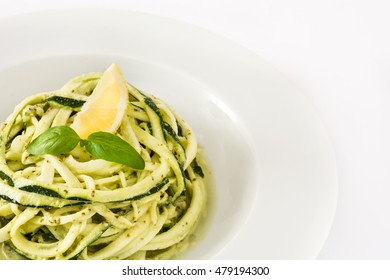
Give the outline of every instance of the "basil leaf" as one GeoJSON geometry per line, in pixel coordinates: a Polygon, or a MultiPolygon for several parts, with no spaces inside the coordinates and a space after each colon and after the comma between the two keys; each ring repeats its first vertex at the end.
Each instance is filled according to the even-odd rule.
{"type": "Polygon", "coordinates": [[[85,147],[89,153],[97,158],[126,165],[135,169],[144,169],[145,163],[143,159],[133,147],[128,143],[119,137],[107,132],[96,132],[89,135],[85,143],[85,147]]]}
{"type": "Polygon", "coordinates": [[[31,154],[37,155],[46,154],[61,154],[69,152],[75,148],[79,142],[80,138],[75,131],[71,128],[67,126],[58,126],[50,128],[47,130],[32,141],[27,148],[27,151],[31,154]]]}

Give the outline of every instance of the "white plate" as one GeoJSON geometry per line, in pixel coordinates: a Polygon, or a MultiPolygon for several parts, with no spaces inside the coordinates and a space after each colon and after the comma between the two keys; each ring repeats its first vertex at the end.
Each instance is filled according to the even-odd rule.
{"type": "Polygon", "coordinates": [[[0,52],[0,69],[1,119],[5,118],[22,98],[37,92],[57,89],[73,76],[92,71],[102,71],[115,61],[122,69],[128,81],[136,86],[165,100],[178,110],[193,127],[210,163],[213,174],[214,190],[211,199],[208,223],[203,232],[205,237],[185,256],[190,259],[309,259],[316,258],[326,239],[332,223],[337,199],[337,179],[335,161],[330,141],[319,119],[313,109],[304,99],[299,91],[291,82],[261,59],[235,43],[202,29],[185,23],[162,17],[132,12],[94,9],[48,11],[0,19],[0,34],[2,41],[0,52]]]}

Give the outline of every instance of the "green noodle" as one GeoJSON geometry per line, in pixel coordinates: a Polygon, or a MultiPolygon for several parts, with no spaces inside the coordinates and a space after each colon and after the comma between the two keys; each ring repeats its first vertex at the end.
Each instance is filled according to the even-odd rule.
{"type": "Polygon", "coordinates": [[[170,106],[154,96],[149,96],[128,83],[129,102],[124,118],[115,134],[130,143],[145,160],[144,170],[136,170],[120,164],[92,158],[80,145],[70,153],[59,155],[31,155],[26,150],[27,144],[51,127],[63,125],[70,126],[83,103],[87,100],[103,73],[91,73],[76,77],[56,91],[37,94],[23,100],[0,127],[0,241],[3,258],[55,259],[174,259],[189,246],[191,236],[204,212],[206,201],[204,178],[197,171],[196,159],[200,154],[195,135],[191,128],[170,106]]]}

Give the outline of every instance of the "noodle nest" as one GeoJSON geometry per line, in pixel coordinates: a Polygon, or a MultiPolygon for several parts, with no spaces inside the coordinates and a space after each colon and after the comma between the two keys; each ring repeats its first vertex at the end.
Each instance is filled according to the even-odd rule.
{"type": "Polygon", "coordinates": [[[206,202],[206,194],[203,171],[198,162],[203,163],[194,133],[187,123],[167,104],[158,98],[145,94],[127,82],[127,87],[130,99],[123,119],[118,130],[114,134],[126,141],[141,155],[145,162],[145,169],[139,170],[117,163],[91,157],[83,147],[78,146],[71,152],[59,155],[32,155],[25,150],[29,143],[49,128],[57,126],[70,126],[81,107],[95,87],[103,73],[89,73],[74,78],[57,91],[45,92],[31,96],[18,105],[0,128],[0,244],[4,258],[51,259],[167,259],[176,258],[192,244],[194,230],[204,213],[206,202]]]}

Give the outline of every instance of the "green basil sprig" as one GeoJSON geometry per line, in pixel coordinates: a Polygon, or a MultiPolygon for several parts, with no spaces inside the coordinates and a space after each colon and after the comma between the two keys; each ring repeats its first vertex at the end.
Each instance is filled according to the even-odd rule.
{"type": "Polygon", "coordinates": [[[87,139],[81,139],[77,133],[71,128],[67,126],[58,126],[50,128],[36,138],[28,145],[27,150],[30,154],[38,155],[45,154],[54,154],[54,155],[67,153],[71,151],[80,143],[81,146],[85,146],[86,150],[92,155],[97,158],[126,165],[135,169],[144,169],[145,163],[143,159],[135,149],[128,143],[119,137],[107,132],[96,132],[89,135],[87,139]]]}

